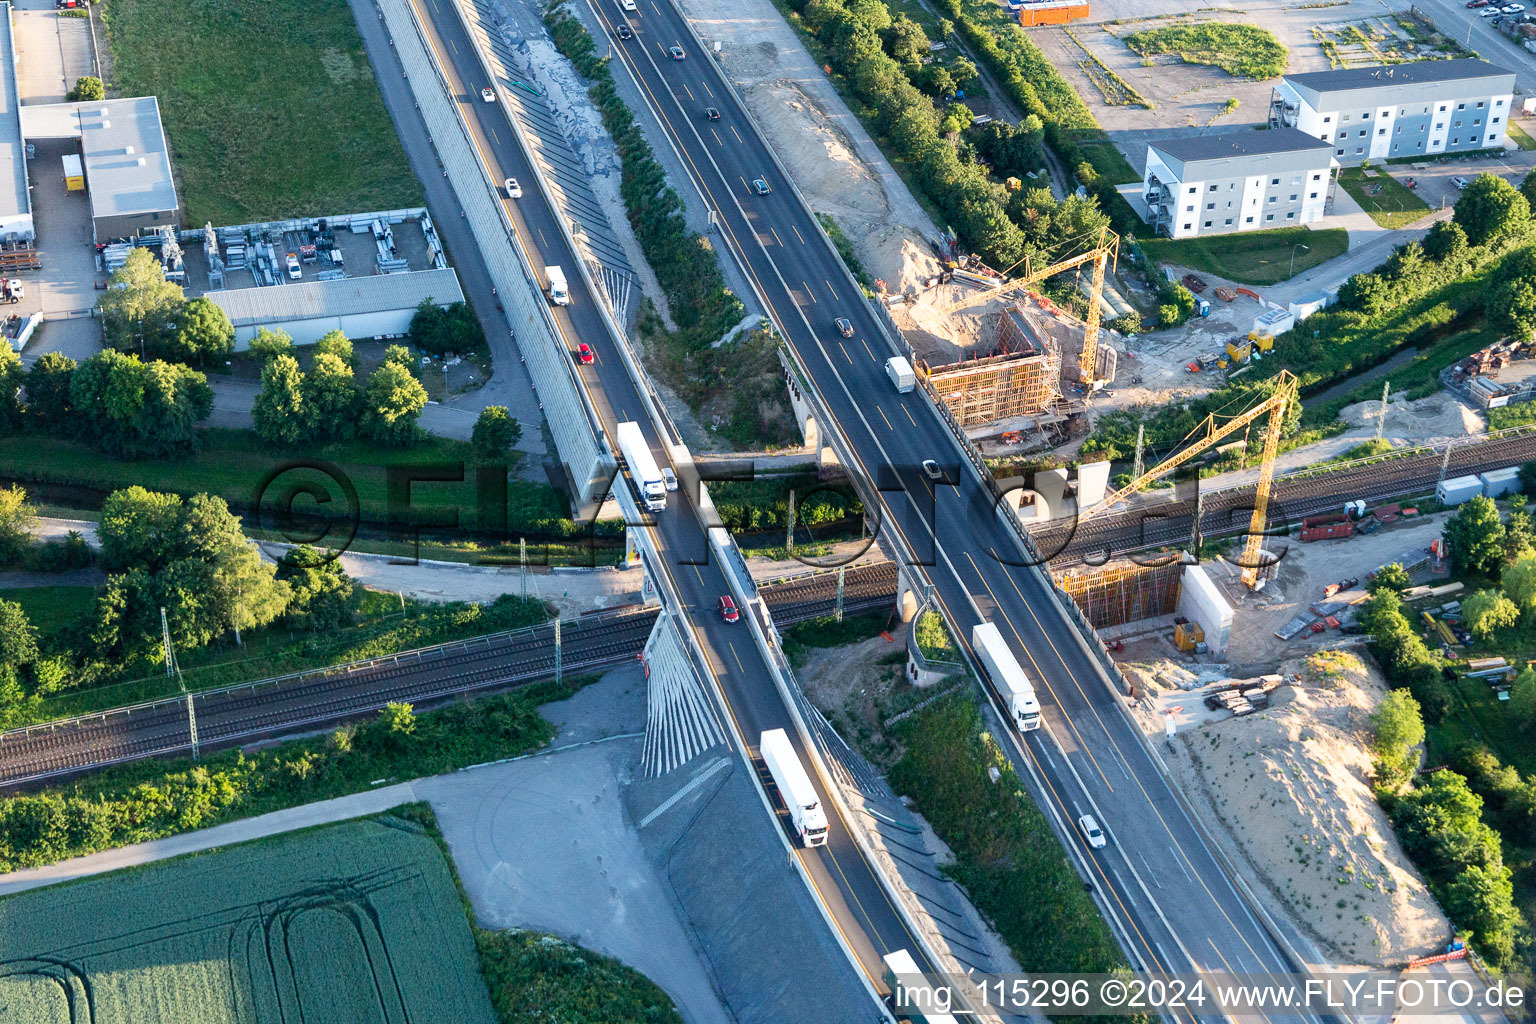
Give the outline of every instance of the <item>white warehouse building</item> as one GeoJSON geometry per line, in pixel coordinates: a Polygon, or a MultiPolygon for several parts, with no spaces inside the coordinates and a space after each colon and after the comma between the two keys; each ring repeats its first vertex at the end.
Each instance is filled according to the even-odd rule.
{"type": "Polygon", "coordinates": [[[428,270],[286,284],[281,286],[208,291],[204,296],[225,311],[235,328],[235,350],[246,351],[250,341],[262,327],[288,332],[296,345],[310,345],[334,329],[355,340],[404,335],[419,304],[428,298],[441,307],[464,300],[454,269],[428,270]]]}
{"type": "Polygon", "coordinates": [[[1323,219],[1336,165],[1330,145],[1291,127],[1265,131],[1253,130],[1162,140],[1148,144],[1140,199],[1145,205],[1144,217],[1157,233],[1174,238],[1292,227],[1323,219]]]}
{"type": "Polygon", "coordinates": [[[1283,76],[1271,94],[1270,124],[1274,127],[1292,127],[1333,146],[1333,155],[1343,166],[1408,157],[1472,152],[1504,146],[1516,74],[1474,58],[1333,70],[1283,76]]]}

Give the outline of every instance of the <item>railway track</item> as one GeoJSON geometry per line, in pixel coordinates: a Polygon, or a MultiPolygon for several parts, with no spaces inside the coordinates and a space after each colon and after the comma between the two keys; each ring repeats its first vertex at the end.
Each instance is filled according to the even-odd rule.
{"type": "MultiPolygon", "coordinates": [[[[1269,518],[1272,528],[1280,530],[1297,525],[1302,517],[1329,511],[1341,511],[1343,500],[1359,498],[1368,502],[1431,493],[1440,479],[1444,450],[1396,458],[1331,472],[1279,477],[1272,486],[1269,518]]],[[[1194,529],[1195,501],[1184,500],[1148,505],[1097,518],[1074,529],[1070,522],[1031,530],[1036,547],[1055,570],[1081,564],[1094,564],[1139,550],[1188,542],[1194,529]]],[[[1507,467],[1536,458],[1536,433],[1453,449],[1444,475],[1448,477],[1507,467]]],[[[1201,512],[1201,533],[1206,539],[1245,533],[1252,508],[1252,486],[1204,495],[1201,512]]]]}
{"type": "MultiPolygon", "coordinates": [[[[194,693],[191,698],[201,748],[229,747],[281,735],[330,727],[375,711],[396,700],[424,707],[468,694],[507,689],[552,677],[555,663],[554,625],[547,624],[360,662],[194,693]]],[[[0,787],[23,786],[132,760],[190,752],[188,698],[169,698],[0,733],[0,787]]],[[[635,609],[562,622],[561,657],[563,671],[578,673],[608,668],[634,659],[642,650],[657,616],[656,609],[635,609]]],[[[778,622],[789,624],[831,612],[835,601],[836,573],[790,578],[762,588],[778,622]]],[[[896,587],[896,567],[887,563],[850,569],[845,578],[844,608],[854,614],[892,601],[896,587]]]]}

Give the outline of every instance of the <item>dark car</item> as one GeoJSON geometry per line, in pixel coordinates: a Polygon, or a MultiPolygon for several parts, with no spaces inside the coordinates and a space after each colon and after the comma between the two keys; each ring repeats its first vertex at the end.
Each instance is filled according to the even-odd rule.
{"type": "Polygon", "coordinates": [[[617,27],[617,35],[622,40],[627,40],[632,39],[634,34],[631,28],[626,24],[622,24],[617,27]]]}
{"type": "Polygon", "coordinates": [[[671,58],[676,61],[681,61],[685,59],[685,52],[681,46],[674,45],[669,48],[669,54],[671,58]]]}
{"type": "Polygon", "coordinates": [[[713,107],[705,107],[705,115],[708,121],[719,121],[721,116],[719,110],[713,107]]]}

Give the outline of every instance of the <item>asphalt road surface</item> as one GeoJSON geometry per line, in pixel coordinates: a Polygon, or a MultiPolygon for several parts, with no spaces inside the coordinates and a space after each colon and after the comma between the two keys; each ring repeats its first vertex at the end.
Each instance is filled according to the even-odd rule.
{"type": "Polygon", "coordinates": [[[721,222],[726,242],[738,253],[851,444],[861,473],[882,491],[886,527],[900,532],[932,581],[940,604],[968,644],[971,627],[984,618],[997,623],[1027,673],[1040,684],[1047,728],[1024,735],[1023,754],[1042,775],[1051,808],[1070,830],[1080,815],[1093,810],[1113,837],[1106,849],[1084,850],[1093,879],[1126,929],[1130,951],[1140,964],[1174,970],[1289,971],[1288,961],[1226,876],[1156,767],[1076,632],[1051,595],[1049,579],[1039,568],[1026,566],[1013,534],[994,517],[993,501],[923,392],[896,393],[882,364],[893,353],[853,282],[816,232],[812,218],[780,171],[707,53],[702,53],[679,13],[666,0],[639,0],[639,11],[626,16],[635,37],[620,41],[615,30],[624,16],[614,4],[590,0],[621,60],[632,72],[721,222]],[[853,321],[853,338],[842,337],[833,325],[838,316],[853,321]],[[940,463],[938,481],[916,464],[926,458],[940,463]],[[721,121],[707,121],[705,106],[721,109],[721,121]]]}

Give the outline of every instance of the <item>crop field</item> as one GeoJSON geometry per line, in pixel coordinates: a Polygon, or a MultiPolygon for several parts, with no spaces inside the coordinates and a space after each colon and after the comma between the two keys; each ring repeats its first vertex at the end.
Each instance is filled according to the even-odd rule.
{"type": "Polygon", "coordinates": [[[496,1024],[471,933],[448,866],[433,839],[407,820],[387,815],[299,833],[23,893],[0,902],[0,1019],[9,1024],[50,1024],[154,1021],[158,1024],[401,1024],[412,1021],[496,1024]]]}

